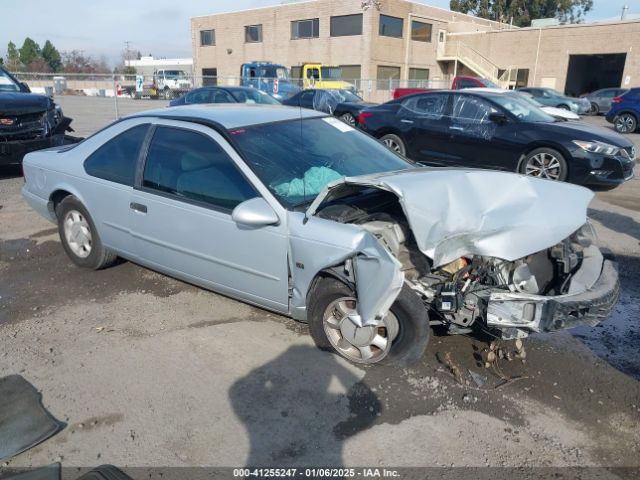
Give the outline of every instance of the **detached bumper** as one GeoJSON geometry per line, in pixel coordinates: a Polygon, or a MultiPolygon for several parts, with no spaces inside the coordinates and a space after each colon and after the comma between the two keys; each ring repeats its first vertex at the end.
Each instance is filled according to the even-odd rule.
{"type": "Polygon", "coordinates": [[[21,164],[24,156],[28,153],[39,150],[52,147],[60,146],[68,144],[76,143],[81,139],[62,134],[58,134],[50,137],[25,140],[5,141],[0,138],[0,166],[14,165],[21,164]]]}
{"type": "Polygon", "coordinates": [[[492,293],[487,306],[487,324],[491,327],[500,329],[505,328],[515,328],[534,332],[549,331],[570,328],[580,325],[595,325],[606,319],[617,302],[619,295],[619,285],[618,274],[615,263],[609,260],[604,260],[599,276],[591,287],[579,293],[548,297],[521,293],[492,293]]]}
{"type": "Polygon", "coordinates": [[[556,297],[551,297],[545,306],[546,311],[543,317],[542,330],[549,331],[567,328],[585,324],[593,326],[606,319],[617,302],[619,297],[619,284],[618,273],[614,262],[605,259],[601,274],[594,286],[583,293],[556,297]]]}

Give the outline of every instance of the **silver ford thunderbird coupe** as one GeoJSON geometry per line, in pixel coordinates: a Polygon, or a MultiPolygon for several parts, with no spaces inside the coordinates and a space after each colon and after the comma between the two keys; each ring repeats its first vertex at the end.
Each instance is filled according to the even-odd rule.
{"type": "Polygon", "coordinates": [[[76,145],[54,148],[29,154],[24,161],[24,197],[36,211],[58,225],[61,243],[71,260],[81,267],[103,269],[120,257],[211,290],[309,323],[312,337],[320,348],[334,351],[354,362],[407,365],[421,358],[428,343],[430,326],[440,324],[453,334],[483,331],[507,340],[581,324],[595,324],[606,317],[618,299],[619,284],[615,264],[598,250],[585,214],[593,193],[581,187],[499,171],[421,168],[384,147],[374,139],[336,119],[314,111],[278,106],[215,105],[170,108],[137,114],[118,121],[76,145]]]}

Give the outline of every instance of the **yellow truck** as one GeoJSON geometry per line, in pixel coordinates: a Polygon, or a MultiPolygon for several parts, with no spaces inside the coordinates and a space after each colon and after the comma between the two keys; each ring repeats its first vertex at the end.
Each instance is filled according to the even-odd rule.
{"type": "Polygon", "coordinates": [[[342,80],[342,70],[339,66],[329,65],[318,63],[305,63],[300,66],[292,67],[292,73],[301,78],[303,88],[344,89],[355,90],[354,85],[348,82],[342,80]]]}

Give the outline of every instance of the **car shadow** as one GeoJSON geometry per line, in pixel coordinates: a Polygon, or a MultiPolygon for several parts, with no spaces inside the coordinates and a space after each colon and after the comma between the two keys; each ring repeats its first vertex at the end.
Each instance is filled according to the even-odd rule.
{"type": "Polygon", "coordinates": [[[599,210],[591,208],[588,211],[588,217],[597,221],[607,228],[616,232],[628,235],[640,241],[640,223],[629,216],[609,211],[599,210]]]}
{"type": "Polygon", "coordinates": [[[377,395],[355,374],[358,370],[336,356],[319,350],[315,346],[297,345],[291,347],[271,361],[255,369],[232,385],[229,395],[235,414],[243,424],[249,436],[250,450],[246,463],[246,467],[319,466],[339,467],[343,465],[343,444],[345,440],[373,425],[382,407],[377,395]]]}

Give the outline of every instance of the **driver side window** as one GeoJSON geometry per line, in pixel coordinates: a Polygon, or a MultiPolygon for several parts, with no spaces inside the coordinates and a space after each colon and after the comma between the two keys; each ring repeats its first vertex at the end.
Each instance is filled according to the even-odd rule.
{"type": "Polygon", "coordinates": [[[253,187],[239,171],[233,161],[213,139],[199,132],[178,128],[159,126],[154,133],[146,159],[143,176],[143,187],[176,197],[203,203],[223,211],[230,211],[244,201],[258,196],[253,187]]]}

